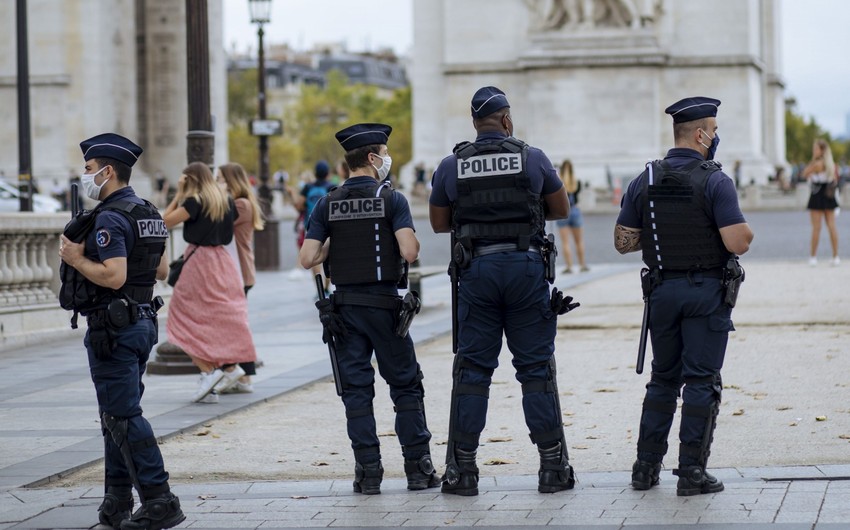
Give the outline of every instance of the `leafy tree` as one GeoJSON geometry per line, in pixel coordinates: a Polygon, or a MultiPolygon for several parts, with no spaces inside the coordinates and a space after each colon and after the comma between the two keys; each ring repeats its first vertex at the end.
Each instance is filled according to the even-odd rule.
{"type": "Polygon", "coordinates": [[[828,141],[836,162],[846,159],[850,153],[850,140],[836,140],[816,122],[812,116],[807,119],[796,112],[796,105],[794,100],[788,100],[786,104],[785,118],[786,128],[786,157],[791,164],[806,163],[811,159],[813,142],[820,137],[828,141]]]}
{"type": "MultiPolygon", "coordinates": [[[[269,137],[270,171],[284,167],[293,178],[304,170],[312,170],[316,161],[323,159],[333,164],[345,154],[335,138],[335,133],[346,126],[361,122],[380,122],[389,124],[394,128],[390,143],[395,169],[399,168],[410,161],[412,150],[412,116],[411,89],[407,87],[394,91],[389,98],[383,97],[376,87],[359,84],[352,85],[341,71],[330,71],[327,76],[325,86],[304,85],[296,102],[285,111],[283,137],[269,137]]],[[[247,171],[256,174],[258,165],[257,138],[251,135],[248,128],[250,120],[256,116],[256,69],[230,73],[228,87],[229,117],[229,146],[231,158],[243,164],[247,171]]],[[[275,115],[268,118],[283,118],[275,115]]]]}

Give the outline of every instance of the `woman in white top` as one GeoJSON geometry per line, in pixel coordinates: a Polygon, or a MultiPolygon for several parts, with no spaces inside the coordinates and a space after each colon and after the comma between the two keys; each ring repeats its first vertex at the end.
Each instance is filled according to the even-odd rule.
{"type": "Polygon", "coordinates": [[[835,220],[836,210],[838,206],[838,177],[829,144],[825,139],[818,139],[814,142],[812,159],[803,170],[802,175],[810,181],[811,192],[807,207],[810,212],[812,231],[809,263],[812,267],[817,265],[817,250],[822,221],[826,223],[829,234],[833,252],[832,265],[837,266],[840,262],[838,254],[838,235],[835,220]]]}

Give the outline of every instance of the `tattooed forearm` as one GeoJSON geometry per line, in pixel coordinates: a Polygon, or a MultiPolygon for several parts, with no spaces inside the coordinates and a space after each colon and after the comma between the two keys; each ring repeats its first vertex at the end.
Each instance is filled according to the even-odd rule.
{"type": "Polygon", "coordinates": [[[626,227],[619,224],[615,226],[614,238],[615,242],[614,244],[615,248],[619,253],[624,254],[635,251],[640,250],[640,240],[641,230],[633,228],[626,227]]]}

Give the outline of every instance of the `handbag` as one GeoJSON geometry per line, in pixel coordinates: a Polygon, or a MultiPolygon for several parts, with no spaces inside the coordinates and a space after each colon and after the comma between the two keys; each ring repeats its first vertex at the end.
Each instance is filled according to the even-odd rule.
{"type": "Polygon", "coordinates": [[[167,283],[172,287],[174,287],[179,279],[183,267],[186,262],[197,249],[197,246],[188,256],[184,258],[183,254],[178,258],[172,261],[169,265],[169,271],[167,279],[167,283]]]}

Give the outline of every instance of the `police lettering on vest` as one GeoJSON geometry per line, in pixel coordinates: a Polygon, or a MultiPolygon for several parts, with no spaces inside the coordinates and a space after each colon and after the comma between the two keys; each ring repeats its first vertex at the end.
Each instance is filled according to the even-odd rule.
{"type": "Polygon", "coordinates": [[[164,220],[151,219],[137,220],[137,231],[140,238],[157,237],[167,237],[168,233],[164,220]]]}
{"type": "Polygon", "coordinates": [[[522,170],[522,157],[520,153],[498,153],[494,154],[481,155],[458,160],[458,179],[468,178],[483,177],[516,173],[522,170]]]}
{"type": "Polygon", "coordinates": [[[329,221],[336,221],[375,218],[380,218],[384,217],[384,199],[381,197],[372,197],[368,198],[353,198],[341,200],[331,200],[329,203],[329,221]]]}

